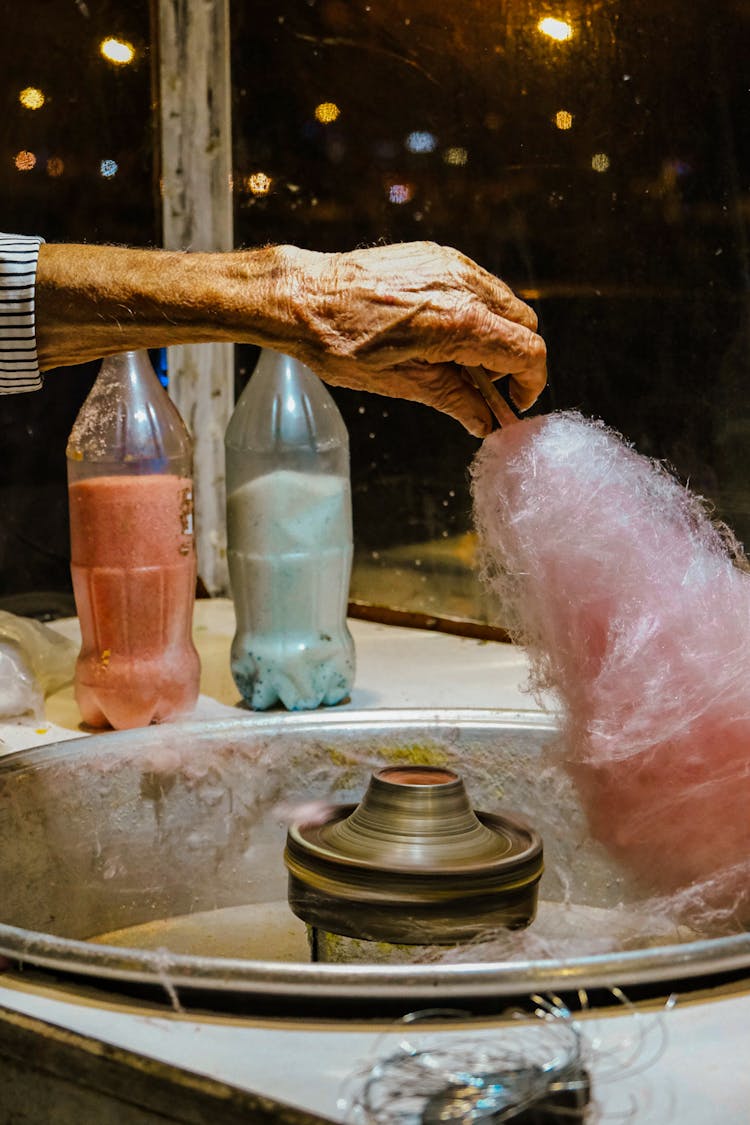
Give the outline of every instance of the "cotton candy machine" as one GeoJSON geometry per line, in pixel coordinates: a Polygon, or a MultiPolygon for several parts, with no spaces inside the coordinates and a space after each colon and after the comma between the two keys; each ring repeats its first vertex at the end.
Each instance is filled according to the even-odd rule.
{"type": "Polygon", "coordinates": [[[590,838],[572,786],[549,752],[557,733],[549,716],[533,712],[441,710],[257,715],[99,735],[12,754],[0,761],[0,954],[39,970],[85,977],[117,988],[164,987],[205,1006],[285,1004],[287,1008],[361,1006],[411,1010],[435,1001],[468,1004],[544,990],[674,981],[710,973],[728,974],[750,966],[750,934],[700,937],[668,918],[642,917],[644,895],[590,838]],[[473,805],[493,817],[511,809],[543,836],[545,865],[536,920],[524,931],[502,929],[485,941],[423,951],[419,964],[318,964],[310,962],[305,928],[288,907],[284,846],[288,827],[304,804],[359,802],[373,770],[393,765],[437,767],[449,776],[459,771],[473,805]]]}
{"type": "Polygon", "coordinates": [[[468,941],[492,940],[500,932],[524,928],[532,922],[536,913],[539,882],[543,871],[543,847],[538,832],[514,816],[474,812],[462,780],[452,768],[423,765],[389,765],[373,772],[361,803],[324,806],[289,827],[284,859],[289,873],[289,903],[295,915],[307,923],[313,960],[324,962],[387,961],[426,959],[468,941]]]}

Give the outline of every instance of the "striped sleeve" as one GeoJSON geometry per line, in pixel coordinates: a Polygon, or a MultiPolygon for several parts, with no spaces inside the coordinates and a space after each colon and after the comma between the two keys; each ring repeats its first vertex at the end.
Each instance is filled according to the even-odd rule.
{"type": "Polygon", "coordinates": [[[38,367],[35,332],[35,281],[39,247],[43,239],[39,238],[0,233],[0,394],[35,390],[42,386],[42,378],[38,367]]]}

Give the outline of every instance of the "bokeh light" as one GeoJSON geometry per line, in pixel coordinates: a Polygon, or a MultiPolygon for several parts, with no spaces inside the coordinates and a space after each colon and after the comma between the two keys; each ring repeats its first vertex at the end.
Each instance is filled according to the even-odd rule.
{"type": "Polygon", "coordinates": [[[324,102],[317,105],[314,112],[316,120],[323,124],[329,124],[335,122],[339,117],[341,112],[338,106],[332,102],[324,102]]]}
{"type": "Polygon", "coordinates": [[[568,110],[560,110],[555,114],[554,123],[559,130],[565,131],[571,129],[573,122],[573,116],[568,110]]]}
{"type": "Polygon", "coordinates": [[[63,159],[57,156],[53,156],[48,158],[46,165],[46,171],[49,176],[53,178],[57,178],[63,174],[65,165],[63,159]]]}
{"type": "Polygon", "coordinates": [[[443,154],[443,160],[445,164],[453,166],[462,166],[466,164],[468,160],[468,153],[465,147],[453,146],[446,149],[443,154]]]}
{"type": "Polygon", "coordinates": [[[597,172],[606,172],[610,166],[610,160],[607,154],[603,153],[597,153],[592,156],[591,164],[592,169],[597,172]]]}
{"type": "Polygon", "coordinates": [[[418,130],[410,133],[406,139],[406,146],[409,151],[413,153],[430,153],[434,151],[437,143],[436,137],[430,131],[418,130]]]}
{"type": "Polygon", "coordinates": [[[135,50],[132,44],[124,40],[120,40],[114,37],[107,37],[100,45],[100,52],[103,57],[116,65],[126,65],[133,61],[135,54],[135,50]]]}
{"type": "Polygon", "coordinates": [[[263,196],[268,194],[272,185],[272,178],[262,171],[258,171],[246,177],[245,182],[246,189],[256,196],[263,196]]]}
{"type": "Polygon", "coordinates": [[[103,178],[111,178],[115,176],[118,170],[118,164],[114,159],[108,158],[102,160],[100,164],[100,173],[103,178]]]}
{"type": "Polygon", "coordinates": [[[21,150],[14,156],[14,163],[17,170],[22,171],[30,171],[35,167],[37,160],[36,156],[33,152],[26,150],[21,150]]]}
{"type": "Polygon", "coordinates": [[[40,109],[45,103],[46,99],[42,90],[35,87],[27,87],[19,92],[19,101],[24,108],[32,110],[40,109]]]}
{"type": "Polygon", "coordinates": [[[398,204],[404,204],[410,201],[413,196],[413,186],[407,183],[395,183],[388,186],[388,198],[391,203],[398,204]]]}
{"type": "Polygon", "coordinates": [[[573,28],[567,21],[552,17],[545,17],[538,22],[537,27],[540,32],[550,38],[559,42],[566,41],[572,38],[573,34],[573,28]]]}

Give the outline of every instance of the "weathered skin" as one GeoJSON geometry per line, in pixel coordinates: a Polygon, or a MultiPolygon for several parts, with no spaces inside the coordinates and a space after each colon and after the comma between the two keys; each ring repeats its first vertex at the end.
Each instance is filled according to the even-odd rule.
{"type": "Polygon", "coordinates": [[[481,365],[493,379],[510,375],[510,393],[520,409],[530,407],[546,383],[545,349],[533,311],[500,280],[454,249],[418,241],[330,255],[286,246],[225,253],[187,253],[102,246],[45,244],[40,249],[37,279],[37,344],[41,369],[73,364],[130,349],[191,342],[234,341],[258,344],[291,353],[314,369],[327,383],[424,402],[454,417],[472,433],[482,437],[492,429],[491,415],[465,368],[481,365]]]}

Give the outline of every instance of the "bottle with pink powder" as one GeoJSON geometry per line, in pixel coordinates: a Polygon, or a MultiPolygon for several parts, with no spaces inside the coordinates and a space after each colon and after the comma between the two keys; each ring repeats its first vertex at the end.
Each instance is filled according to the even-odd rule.
{"type": "Polygon", "coordinates": [[[105,359],[98,377],[75,422],[67,445],[72,579],[83,640],[75,674],[75,693],[84,723],[92,727],[132,728],[166,720],[191,711],[198,697],[200,665],[191,635],[196,576],[196,562],[193,531],[192,446],[184,421],[158,381],[146,352],[128,352],[105,359]]]}

